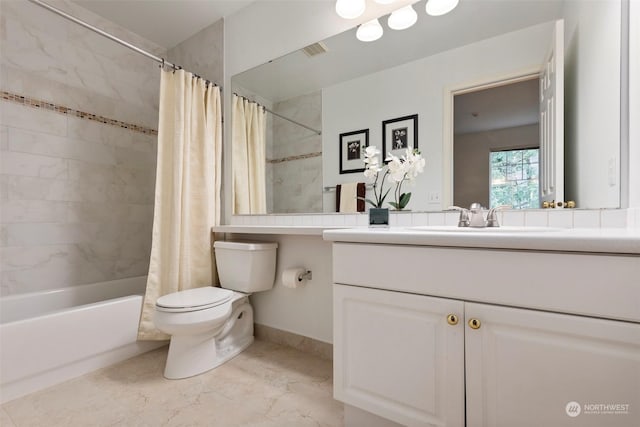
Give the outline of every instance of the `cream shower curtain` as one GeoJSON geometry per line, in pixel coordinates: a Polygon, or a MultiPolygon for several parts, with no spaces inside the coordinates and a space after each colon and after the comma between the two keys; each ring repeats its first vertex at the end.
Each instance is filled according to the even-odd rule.
{"type": "Polygon", "coordinates": [[[152,248],[147,285],[139,327],[138,338],[142,340],[158,340],[170,338],[153,327],[153,315],[156,299],[163,295],[187,289],[212,285],[215,274],[215,266],[212,253],[211,227],[220,223],[221,158],[222,142],[220,91],[216,86],[206,85],[204,81],[183,70],[173,71],[162,71],[161,80],[157,162],[152,248]]]}
{"type": "Polygon", "coordinates": [[[265,172],[266,156],[266,113],[264,108],[255,103],[234,94],[233,99],[232,124],[232,158],[233,186],[232,197],[234,214],[266,214],[266,176],[265,172]]]}

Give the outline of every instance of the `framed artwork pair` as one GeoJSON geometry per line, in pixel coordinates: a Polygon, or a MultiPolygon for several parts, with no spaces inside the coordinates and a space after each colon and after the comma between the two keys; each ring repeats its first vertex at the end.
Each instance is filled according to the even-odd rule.
{"type": "MultiPolygon", "coordinates": [[[[397,156],[403,155],[406,149],[418,149],[418,114],[388,120],[382,121],[382,154],[384,158],[390,153],[397,156]]],[[[369,145],[369,129],[363,129],[344,133],[341,133],[339,137],[340,149],[340,174],[364,172],[364,156],[365,150],[369,145]]]]}

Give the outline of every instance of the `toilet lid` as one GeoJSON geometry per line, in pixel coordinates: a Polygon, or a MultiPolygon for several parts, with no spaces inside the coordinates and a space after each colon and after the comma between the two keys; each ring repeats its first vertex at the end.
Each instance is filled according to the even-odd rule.
{"type": "Polygon", "coordinates": [[[196,288],[165,295],[157,299],[156,306],[161,308],[185,311],[198,310],[217,306],[225,303],[232,299],[234,292],[230,290],[224,289],[218,287],[206,286],[207,287],[196,288]]]}

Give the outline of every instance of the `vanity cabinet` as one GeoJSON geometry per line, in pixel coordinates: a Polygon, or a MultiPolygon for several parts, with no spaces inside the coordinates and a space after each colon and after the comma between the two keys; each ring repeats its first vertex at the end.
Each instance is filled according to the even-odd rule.
{"type": "Polygon", "coordinates": [[[621,426],[640,426],[640,325],[616,321],[465,302],[465,378],[467,427],[492,426],[553,426],[578,425],[582,427],[621,426]],[[589,414],[585,406],[590,404],[615,404],[628,405],[628,411],[621,410],[619,414],[589,414]],[[583,412],[576,421],[567,413],[569,402],[579,402],[583,412]],[[478,322],[475,330],[470,326],[474,320],[478,322]]]}
{"type": "MultiPolygon", "coordinates": [[[[426,248],[407,248],[398,246],[334,244],[334,396],[345,403],[402,425],[415,426],[565,426],[640,426],[640,323],[564,313],[529,307],[526,300],[536,300],[531,289],[525,290],[519,305],[505,306],[489,283],[504,281],[505,286],[518,287],[520,283],[507,276],[501,279],[493,275],[457,287],[454,282],[442,283],[432,278],[443,277],[439,272],[397,278],[398,274],[370,276],[373,269],[362,268],[356,283],[348,283],[353,266],[362,266],[362,258],[376,264],[383,260],[367,258],[383,248],[385,262],[400,266],[395,250],[419,251],[426,248]],[[459,292],[485,285],[485,298],[460,298],[459,292]],[[582,412],[576,414],[574,401],[582,412]],[[447,297],[447,287],[454,296],[447,297]]],[[[450,249],[429,249],[430,260],[424,262],[436,268],[448,266],[447,257],[458,255],[450,249]]],[[[568,301],[553,301],[554,295],[549,293],[549,307],[572,303],[568,301]]],[[[628,276],[629,285],[638,286],[637,277],[628,276]]],[[[587,256],[582,261],[602,262],[587,256]]],[[[628,282],[619,279],[612,288],[628,282]]],[[[488,272],[474,271],[481,278],[488,272]]],[[[632,302],[639,309],[640,299],[632,302]]],[[[532,254],[520,253],[524,258],[532,254]]]]}
{"type": "Polygon", "coordinates": [[[463,315],[463,303],[459,301],[349,286],[334,285],[334,398],[403,425],[423,425],[464,426],[464,341],[462,319],[455,318],[454,326],[448,324],[446,319],[449,314],[463,315]]]}

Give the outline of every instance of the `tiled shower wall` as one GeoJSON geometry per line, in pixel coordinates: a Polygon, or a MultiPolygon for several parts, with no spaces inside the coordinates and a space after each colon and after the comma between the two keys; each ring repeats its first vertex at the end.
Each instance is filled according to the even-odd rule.
{"type": "MultiPolygon", "coordinates": [[[[269,165],[272,170],[273,190],[273,213],[307,213],[322,212],[322,137],[309,130],[277,117],[273,117],[273,145],[269,159],[269,165]]],[[[296,97],[288,100],[275,103],[273,108],[275,112],[315,129],[322,130],[322,97],[321,90],[313,93],[296,97]]]]}
{"type": "MultiPolygon", "coordinates": [[[[154,62],[28,2],[3,0],[0,4],[1,70],[0,151],[0,293],[6,295],[143,275],[148,271],[153,216],[159,77],[159,68],[154,62]]],[[[68,1],[51,1],[53,5],[135,44],[162,56],[162,49],[68,1]]]]}
{"type": "Polygon", "coordinates": [[[180,65],[185,69],[219,85],[223,82],[224,77],[223,72],[224,25],[224,21],[220,19],[171,49],[166,53],[169,61],[180,65]]]}

